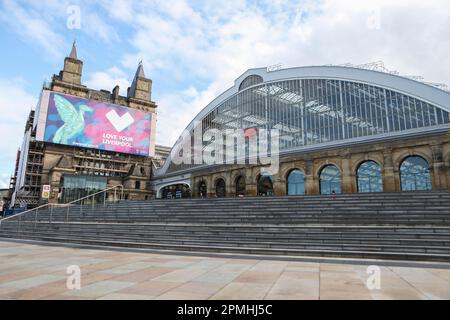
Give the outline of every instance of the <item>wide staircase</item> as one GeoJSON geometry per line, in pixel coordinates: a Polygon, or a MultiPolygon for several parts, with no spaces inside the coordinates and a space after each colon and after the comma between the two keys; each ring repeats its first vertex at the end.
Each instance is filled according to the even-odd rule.
{"type": "Polygon", "coordinates": [[[36,210],[1,221],[0,237],[88,245],[139,248],[159,250],[262,255],[336,257],[450,262],[450,191],[431,191],[426,192],[362,194],[347,194],[324,196],[310,196],[242,198],[188,199],[141,201],[122,201],[112,204],[86,205],[71,205],[36,210]]]}

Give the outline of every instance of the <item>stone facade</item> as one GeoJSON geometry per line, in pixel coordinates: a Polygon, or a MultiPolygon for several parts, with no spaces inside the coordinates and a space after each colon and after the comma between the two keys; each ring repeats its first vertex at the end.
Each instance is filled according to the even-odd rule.
{"type": "MultiPolygon", "coordinates": [[[[50,202],[57,202],[60,181],[63,174],[71,174],[76,175],[85,172],[89,174],[98,172],[97,167],[105,167],[104,172],[110,173],[107,182],[108,187],[123,185],[125,198],[132,200],[142,200],[150,198],[153,194],[150,184],[153,166],[151,158],[139,156],[127,155],[101,151],[86,152],[82,149],[58,145],[47,145],[45,150],[43,166],[43,175],[42,184],[50,184],[53,190],[51,195],[50,202]],[[86,163],[95,164],[96,168],[89,168],[86,172],[86,163]]],[[[155,113],[157,105],[151,100],[151,92],[152,80],[145,78],[142,65],[140,63],[127,97],[119,95],[119,87],[117,86],[110,92],[106,90],[96,91],[82,85],[81,80],[83,61],[76,59],[76,52],[74,57],[66,57],[64,64],[64,68],[59,75],[55,75],[50,85],[50,90],[89,99],[98,100],[148,112],[155,113]]]]}
{"type": "MultiPolygon", "coordinates": [[[[149,182],[152,172],[152,165],[151,158],[142,157],[138,157],[130,155],[117,155],[114,153],[102,152],[100,153],[96,152],[91,155],[88,151],[78,149],[65,146],[53,145],[46,145],[44,155],[42,175],[42,184],[47,184],[51,185],[51,196],[49,202],[57,203],[60,190],[60,184],[61,178],[65,175],[90,175],[104,173],[108,173],[107,182],[107,186],[112,187],[118,185],[123,185],[125,198],[132,200],[142,200],[147,199],[153,195],[149,182]],[[104,156],[112,156],[107,158],[104,156]],[[90,165],[94,162],[94,166],[90,165]]],[[[113,190],[110,195],[112,197],[113,190]]]]}
{"type": "MultiPolygon", "coordinates": [[[[383,192],[390,192],[401,191],[400,166],[405,158],[412,155],[420,156],[428,162],[431,176],[432,189],[450,189],[450,131],[446,134],[425,135],[408,139],[401,139],[377,143],[368,143],[356,145],[281,157],[279,172],[273,175],[273,188],[275,196],[282,196],[287,194],[287,177],[292,170],[299,169],[305,174],[305,194],[312,195],[320,193],[320,182],[319,178],[321,170],[327,165],[333,164],[341,171],[341,188],[343,193],[358,193],[356,172],[361,163],[368,160],[372,160],[378,163],[382,168],[383,192]]],[[[199,197],[199,186],[202,181],[206,181],[208,197],[214,197],[216,192],[215,187],[218,179],[224,179],[226,186],[226,196],[231,197],[236,196],[236,181],[241,176],[245,176],[246,186],[245,196],[257,196],[257,180],[260,173],[265,169],[261,166],[229,165],[220,167],[210,168],[206,171],[193,171],[191,182],[194,197],[199,197]]]]}
{"type": "MultiPolygon", "coordinates": [[[[29,208],[44,203],[48,200],[41,199],[41,186],[47,184],[51,186],[50,203],[61,202],[59,198],[61,182],[63,175],[102,176],[107,178],[107,187],[118,185],[123,185],[125,198],[132,200],[144,200],[154,196],[150,181],[154,167],[152,158],[91,149],[80,148],[55,144],[43,143],[42,149],[38,150],[42,155],[40,162],[35,165],[33,174],[39,174],[39,181],[31,186],[30,182],[31,170],[27,169],[25,183],[20,189],[16,188],[15,206],[27,204],[29,208]]],[[[58,75],[54,75],[51,82],[44,89],[88,99],[102,101],[152,113],[156,112],[157,105],[151,99],[151,93],[152,81],[145,76],[142,64],[140,63],[132,84],[126,97],[119,95],[119,86],[114,87],[111,92],[107,90],[95,90],[88,88],[82,84],[82,78],[83,62],[77,58],[76,48],[74,44],[70,56],[65,58],[64,67],[58,75]]],[[[35,132],[31,132],[31,137],[35,136],[35,132]]],[[[32,123],[34,119],[29,119],[32,123]]],[[[112,196],[113,192],[108,196],[112,196]]]]}

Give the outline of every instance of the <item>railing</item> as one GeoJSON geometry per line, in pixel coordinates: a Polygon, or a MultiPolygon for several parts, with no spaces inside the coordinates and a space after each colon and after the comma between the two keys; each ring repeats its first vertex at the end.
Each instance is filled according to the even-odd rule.
{"type": "Polygon", "coordinates": [[[51,223],[55,220],[54,213],[55,209],[62,208],[66,209],[57,213],[64,213],[63,220],[67,222],[69,221],[70,212],[76,210],[79,212],[79,216],[83,216],[83,209],[90,207],[94,208],[97,205],[101,205],[106,206],[107,203],[114,203],[123,199],[124,188],[123,185],[117,185],[86,196],[64,204],[56,204],[50,203],[0,219],[0,231],[5,221],[12,220],[17,221],[17,234],[20,235],[22,221],[34,222],[34,230],[37,224],[39,211],[49,213],[49,223],[51,223]],[[102,201],[98,201],[100,197],[102,201]],[[109,193],[110,198],[107,197],[109,193]],[[113,189],[115,193],[112,193],[113,189]],[[31,217],[31,220],[28,218],[31,217]]]}

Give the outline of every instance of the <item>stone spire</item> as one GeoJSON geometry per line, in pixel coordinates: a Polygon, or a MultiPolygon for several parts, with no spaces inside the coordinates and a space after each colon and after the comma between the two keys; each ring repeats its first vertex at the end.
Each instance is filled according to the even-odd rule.
{"type": "Polygon", "coordinates": [[[68,57],[65,58],[64,63],[64,67],[59,76],[61,81],[77,85],[81,85],[81,81],[83,65],[82,61],[78,59],[77,54],[76,44],[74,40],[71,51],[68,57]]]}
{"type": "Polygon", "coordinates": [[[143,66],[143,64],[142,59],[139,63],[138,68],[136,72],[135,78],[140,77],[145,78],[145,74],[143,66]]]}
{"type": "Polygon", "coordinates": [[[143,65],[142,60],[141,60],[138,65],[132,84],[128,91],[128,98],[134,98],[142,100],[151,101],[151,91],[152,81],[146,78],[143,65]]]}
{"type": "Polygon", "coordinates": [[[72,47],[69,57],[70,58],[77,60],[78,60],[77,56],[76,43],[74,40],[72,47]]]}

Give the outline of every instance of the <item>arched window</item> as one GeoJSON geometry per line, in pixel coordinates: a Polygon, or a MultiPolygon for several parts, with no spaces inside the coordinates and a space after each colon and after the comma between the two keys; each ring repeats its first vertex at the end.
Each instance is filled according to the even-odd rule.
{"type": "Polygon", "coordinates": [[[295,169],[289,173],[289,174],[287,178],[287,194],[290,195],[304,195],[305,193],[304,174],[301,170],[295,169]]]}
{"type": "Polygon", "coordinates": [[[362,163],[358,168],[357,172],[357,176],[358,192],[364,193],[365,192],[383,192],[383,185],[381,167],[377,162],[369,160],[362,163]]]}
{"type": "Polygon", "coordinates": [[[198,193],[200,197],[206,197],[207,195],[207,185],[205,181],[201,181],[199,184],[198,193]]]}
{"type": "Polygon", "coordinates": [[[245,195],[246,191],[246,186],[245,177],[243,176],[239,176],[236,180],[236,196],[243,195],[245,195]]]}
{"type": "Polygon", "coordinates": [[[191,196],[191,191],[189,185],[185,184],[176,184],[172,185],[166,186],[160,190],[160,194],[161,198],[165,199],[186,198],[192,197],[191,196]]]}
{"type": "Polygon", "coordinates": [[[219,178],[216,182],[216,196],[219,197],[225,197],[226,195],[226,186],[225,181],[221,178],[219,178]]]}
{"type": "Polygon", "coordinates": [[[339,170],[336,166],[332,165],[328,165],[321,170],[320,177],[320,194],[328,194],[341,193],[341,175],[339,170]]]}
{"type": "Polygon", "coordinates": [[[243,90],[249,87],[263,82],[263,78],[261,76],[257,75],[251,75],[247,77],[241,82],[241,83],[239,87],[239,91],[243,90]]]}
{"type": "Polygon", "coordinates": [[[430,170],[428,162],[420,156],[408,156],[402,163],[400,167],[400,171],[401,187],[402,191],[425,190],[432,190],[430,170]]]}
{"type": "Polygon", "coordinates": [[[268,173],[263,173],[258,177],[257,186],[257,192],[258,196],[269,196],[273,195],[273,180],[272,176],[268,173]]]}

